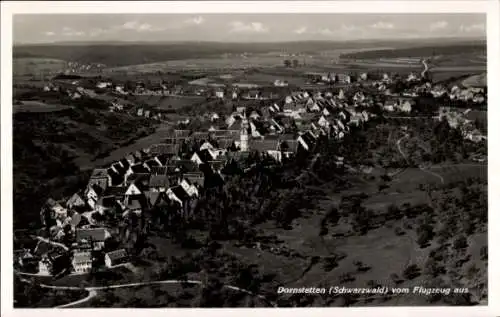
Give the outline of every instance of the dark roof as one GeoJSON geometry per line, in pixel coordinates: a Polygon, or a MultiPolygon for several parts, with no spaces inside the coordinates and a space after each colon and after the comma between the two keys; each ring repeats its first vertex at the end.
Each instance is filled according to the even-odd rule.
{"type": "Polygon", "coordinates": [[[107,171],[108,170],[100,168],[102,169],[94,169],[90,178],[100,178],[107,177],[107,171]]]}
{"type": "Polygon", "coordinates": [[[283,140],[280,146],[281,150],[287,152],[289,151],[294,152],[296,151],[298,145],[298,141],[295,139],[289,139],[287,140],[283,140]]]}
{"type": "Polygon", "coordinates": [[[170,185],[169,179],[167,175],[152,175],[150,178],[149,182],[149,186],[152,187],[161,187],[168,188],[170,185]]]}
{"type": "Polygon", "coordinates": [[[94,228],[90,229],[76,229],[76,241],[81,240],[83,239],[97,241],[104,241],[106,237],[106,229],[104,228],[94,228]]]}
{"type": "Polygon", "coordinates": [[[151,168],[151,175],[167,175],[168,167],[166,166],[159,166],[151,168]]]}
{"type": "Polygon", "coordinates": [[[267,134],[268,130],[265,125],[264,122],[257,120],[251,120],[251,122],[255,127],[257,131],[258,132],[262,135],[263,135],[267,134]]]}
{"type": "Polygon", "coordinates": [[[198,171],[198,168],[196,164],[190,160],[178,160],[173,162],[176,165],[174,166],[178,168],[184,173],[189,172],[193,172],[198,171]]]}
{"type": "Polygon", "coordinates": [[[175,195],[175,196],[183,202],[189,199],[189,197],[188,195],[182,187],[183,186],[177,185],[179,186],[171,187],[170,189],[175,195]]]}
{"type": "Polygon", "coordinates": [[[157,156],[157,160],[164,166],[168,163],[170,159],[174,154],[161,154],[157,156]]]}
{"type": "Polygon", "coordinates": [[[252,140],[250,143],[250,147],[254,150],[256,150],[260,152],[265,152],[273,150],[278,150],[279,148],[280,140],[272,140],[264,139],[262,140],[252,140]]]}
{"type": "Polygon", "coordinates": [[[107,188],[103,194],[104,197],[112,196],[117,197],[124,196],[125,193],[127,188],[125,187],[119,187],[111,186],[107,188]]]}
{"type": "Polygon", "coordinates": [[[103,207],[107,208],[111,208],[115,206],[116,204],[116,198],[113,196],[108,196],[106,197],[102,197],[98,200],[97,204],[102,206],[103,207]]]}
{"type": "Polygon", "coordinates": [[[133,165],[131,168],[134,174],[148,173],[149,172],[147,168],[142,165],[144,164],[135,164],[137,165],[133,165]]]}
{"type": "Polygon", "coordinates": [[[125,158],[122,159],[118,162],[121,162],[123,166],[127,169],[130,167],[130,162],[125,158]]]}
{"type": "Polygon", "coordinates": [[[145,164],[151,169],[153,167],[161,166],[160,163],[153,159],[151,159],[145,162],[145,164]]]}
{"type": "Polygon", "coordinates": [[[108,174],[111,178],[111,182],[112,186],[118,185],[124,182],[124,174],[126,173],[121,174],[117,173],[110,168],[108,170],[108,174]]]}
{"type": "Polygon", "coordinates": [[[308,146],[312,146],[315,142],[315,140],[313,136],[308,132],[305,133],[301,135],[302,138],[308,146]]]}
{"type": "Polygon", "coordinates": [[[91,185],[90,187],[95,191],[98,196],[100,196],[103,192],[104,191],[103,188],[99,187],[101,186],[95,185],[91,185]]]}
{"type": "MultiPolygon", "coordinates": [[[[114,163],[112,166],[117,172],[119,175],[123,175],[127,173],[128,167],[123,167],[118,163],[114,163]]],[[[110,168],[109,170],[108,168],[108,174],[109,172],[110,168]]]]}
{"type": "Polygon", "coordinates": [[[209,149],[205,149],[201,151],[197,151],[196,153],[203,163],[207,163],[209,161],[213,160],[213,158],[208,150],[209,149]]]}
{"type": "Polygon", "coordinates": [[[174,155],[179,153],[179,148],[180,148],[179,144],[156,144],[150,147],[150,153],[153,155],[170,154],[174,154],[174,155]]]}
{"type": "Polygon", "coordinates": [[[113,261],[125,258],[127,257],[127,253],[126,250],[122,249],[118,249],[120,250],[117,250],[106,253],[106,257],[107,255],[109,257],[111,261],[113,261]]]}

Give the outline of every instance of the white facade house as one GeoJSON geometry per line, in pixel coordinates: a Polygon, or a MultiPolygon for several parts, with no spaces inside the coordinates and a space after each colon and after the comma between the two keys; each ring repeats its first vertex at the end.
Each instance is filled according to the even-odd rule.
{"type": "Polygon", "coordinates": [[[81,274],[88,273],[91,271],[92,267],[92,259],[91,252],[87,251],[82,251],[84,252],[76,252],[74,253],[72,262],[73,268],[75,272],[81,274]]]}

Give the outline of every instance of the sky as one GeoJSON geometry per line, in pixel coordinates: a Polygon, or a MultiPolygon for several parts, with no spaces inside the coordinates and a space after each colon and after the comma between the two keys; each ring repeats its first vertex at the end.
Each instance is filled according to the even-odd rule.
{"type": "Polygon", "coordinates": [[[14,15],[13,38],[15,43],[39,43],[69,41],[206,41],[231,42],[261,42],[319,40],[331,40],[416,39],[447,37],[486,37],[486,14],[480,14],[375,14],[311,14],[204,14],[200,15],[184,14],[59,14],[14,15]]]}

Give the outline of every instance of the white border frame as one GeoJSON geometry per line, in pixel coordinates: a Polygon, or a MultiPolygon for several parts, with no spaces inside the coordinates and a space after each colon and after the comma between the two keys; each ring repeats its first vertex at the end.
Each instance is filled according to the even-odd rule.
{"type": "Polygon", "coordinates": [[[195,316],[201,313],[211,316],[219,316],[224,313],[235,313],[247,315],[258,315],[270,313],[284,316],[304,314],[318,316],[340,315],[345,316],[363,315],[368,316],[379,315],[400,317],[413,315],[446,316],[491,316],[500,315],[500,285],[499,250],[495,247],[500,244],[498,226],[500,219],[498,212],[500,206],[499,195],[500,181],[492,176],[500,174],[500,167],[498,143],[493,136],[500,135],[500,124],[494,124],[500,113],[500,92],[497,88],[500,83],[499,44],[499,2],[495,0],[459,1],[391,1],[265,1],[265,6],[262,1],[218,1],[126,2],[87,1],[41,2],[1,2],[1,68],[2,72],[1,89],[2,106],[1,111],[1,176],[1,213],[2,262],[1,267],[1,316],[31,316],[43,311],[39,309],[13,309],[12,240],[12,203],[13,199],[12,148],[12,15],[18,13],[42,14],[47,13],[187,13],[354,13],[487,13],[487,45],[489,97],[489,103],[495,105],[488,110],[489,133],[488,144],[489,223],[488,306],[466,307],[387,307],[340,308],[250,309],[167,309],[115,309],[111,311],[100,309],[56,309],[44,310],[44,314],[82,316],[105,316],[106,312],[121,316],[134,316],[138,313],[146,313],[157,316],[167,313],[172,315],[195,316]]]}

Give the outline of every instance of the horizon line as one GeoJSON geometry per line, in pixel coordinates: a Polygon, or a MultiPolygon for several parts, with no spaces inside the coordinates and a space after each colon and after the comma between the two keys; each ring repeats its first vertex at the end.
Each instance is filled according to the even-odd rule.
{"type": "Polygon", "coordinates": [[[468,37],[464,36],[440,36],[440,37],[400,38],[389,38],[357,39],[336,39],[314,40],[286,40],[282,41],[278,40],[266,41],[250,41],[246,42],[228,41],[215,41],[193,40],[180,41],[158,40],[101,40],[63,41],[41,42],[12,42],[13,46],[45,45],[86,44],[107,44],[109,45],[118,44],[188,44],[204,43],[207,44],[258,44],[289,43],[315,42],[330,43],[340,43],[345,42],[349,43],[358,42],[400,42],[423,41],[453,40],[460,41],[486,41],[488,36],[472,36],[468,37]]]}

